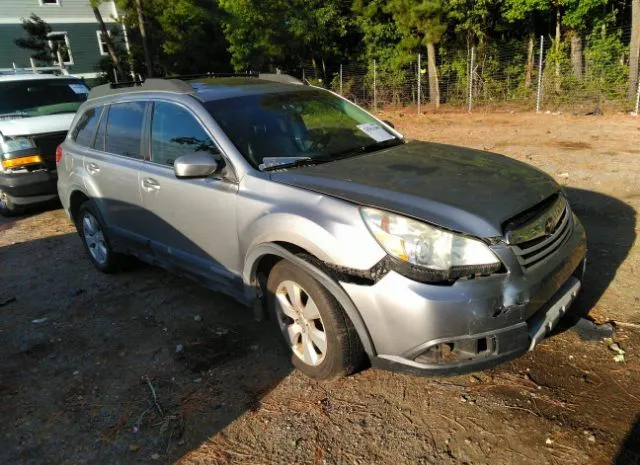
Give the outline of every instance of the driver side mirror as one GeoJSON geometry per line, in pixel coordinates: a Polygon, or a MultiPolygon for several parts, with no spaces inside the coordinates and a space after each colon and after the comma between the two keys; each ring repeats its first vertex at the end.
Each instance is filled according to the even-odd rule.
{"type": "Polygon", "coordinates": [[[222,167],[222,163],[214,158],[211,154],[203,152],[195,152],[181,156],[174,161],[174,171],[177,178],[205,178],[220,171],[222,167]]]}

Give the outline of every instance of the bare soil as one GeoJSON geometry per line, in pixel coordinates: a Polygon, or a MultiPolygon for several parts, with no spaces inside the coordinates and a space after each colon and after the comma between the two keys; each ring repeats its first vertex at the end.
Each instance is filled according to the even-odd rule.
{"type": "Polygon", "coordinates": [[[12,220],[0,220],[0,464],[178,463],[183,465],[237,463],[373,464],[639,464],[640,460],[640,253],[636,218],[640,205],[640,119],[625,116],[579,117],[561,115],[444,113],[419,115],[400,110],[381,114],[408,137],[474,147],[499,152],[532,164],[556,177],[565,187],[589,234],[589,267],[583,291],[562,329],[524,357],[484,372],[448,378],[427,378],[369,369],[351,377],[328,383],[315,382],[293,371],[278,341],[249,311],[232,300],[153,267],[143,266],[119,275],[103,275],[92,268],[71,225],[61,209],[46,208],[12,220]],[[615,339],[626,352],[622,363],[613,361],[614,354],[601,339],[587,340],[570,327],[577,317],[587,315],[599,322],[615,321],[615,339]]]}

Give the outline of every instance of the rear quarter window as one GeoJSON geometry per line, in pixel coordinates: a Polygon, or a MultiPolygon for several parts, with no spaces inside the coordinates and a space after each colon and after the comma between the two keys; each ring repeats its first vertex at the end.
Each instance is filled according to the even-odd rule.
{"type": "Polygon", "coordinates": [[[102,111],[102,107],[88,108],[81,116],[72,131],[71,138],[78,144],[87,147],[91,146],[95,129],[98,123],[102,111]]]}
{"type": "Polygon", "coordinates": [[[141,144],[141,135],[144,117],[145,106],[145,102],[128,102],[113,104],[110,106],[105,140],[105,151],[111,153],[134,158],[142,159],[141,144]]]}

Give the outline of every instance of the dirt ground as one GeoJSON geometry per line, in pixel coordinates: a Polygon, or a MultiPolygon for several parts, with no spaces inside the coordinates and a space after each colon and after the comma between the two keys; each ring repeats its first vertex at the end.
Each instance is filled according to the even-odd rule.
{"type": "Polygon", "coordinates": [[[264,325],[253,320],[251,312],[231,300],[155,268],[142,266],[121,275],[105,276],[94,270],[85,256],[80,242],[62,209],[43,209],[10,221],[0,220],[0,464],[108,464],[175,463],[182,465],[235,463],[258,464],[462,464],[640,464],[640,252],[636,217],[640,207],[640,119],[628,116],[576,117],[563,115],[451,113],[416,115],[406,110],[383,113],[407,137],[483,148],[526,161],[553,175],[566,189],[589,234],[589,267],[583,291],[563,329],[527,355],[491,370],[457,377],[427,378],[369,369],[351,377],[329,383],[314,382],[291,369],[284,351],[264,325]],[[578,316],[587,314],[600,323],[614,321],[616,342],[626,351],[620,363],[601,337],[567,329],[578,316]]]}

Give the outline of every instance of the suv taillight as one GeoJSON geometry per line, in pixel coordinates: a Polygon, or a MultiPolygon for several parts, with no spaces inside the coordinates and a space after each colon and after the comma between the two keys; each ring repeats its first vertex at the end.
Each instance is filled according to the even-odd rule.
{"type": "Polygon", "coordinates": [[[55,160],[58,165],[61,161],[63,156],[63,150],[61,145],[59,145],[56,150],[55,155],[55,160]]]}

